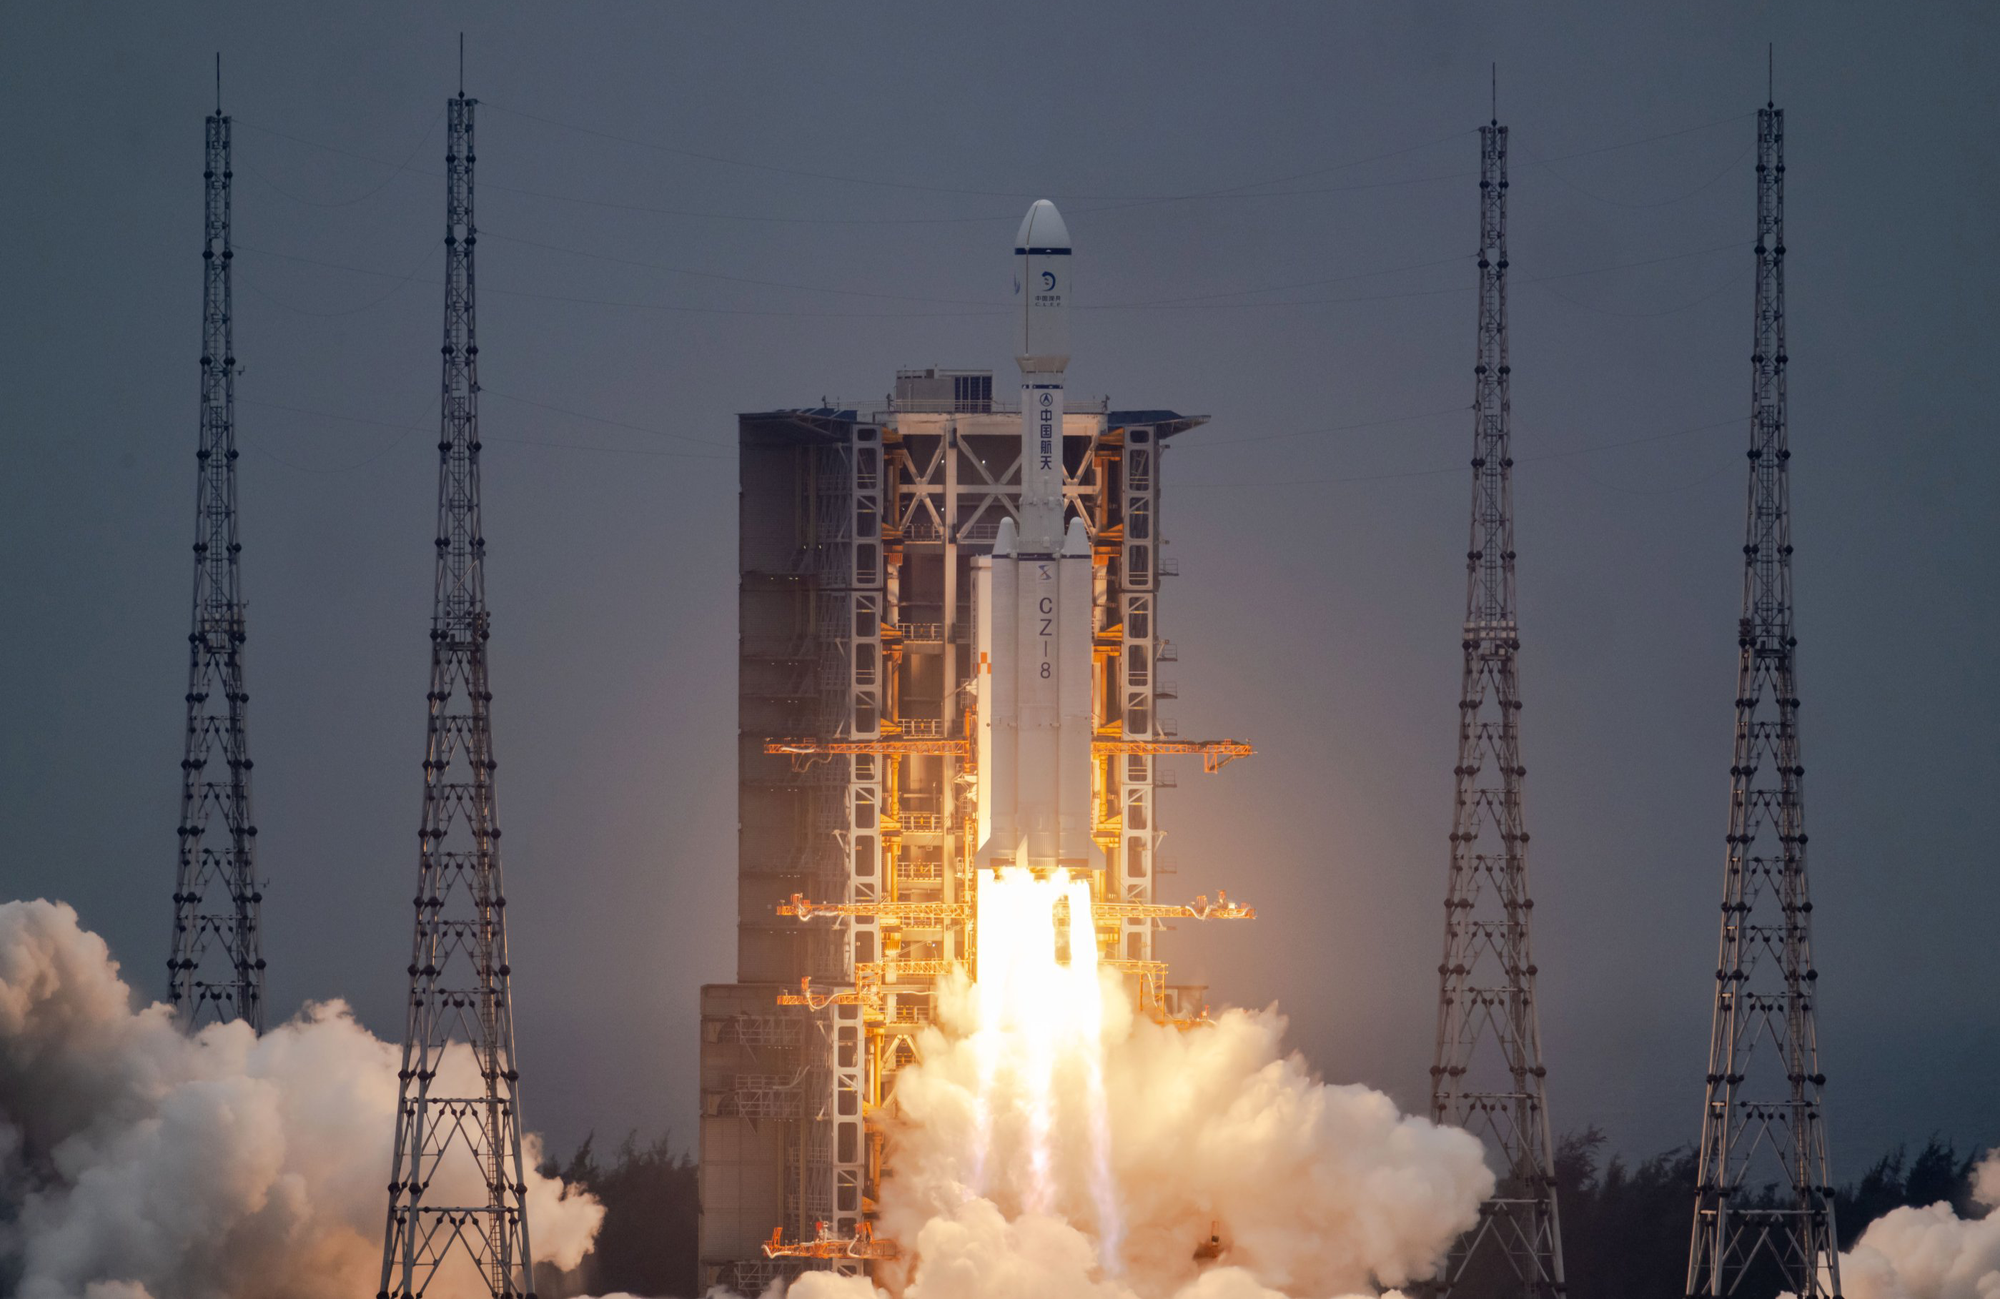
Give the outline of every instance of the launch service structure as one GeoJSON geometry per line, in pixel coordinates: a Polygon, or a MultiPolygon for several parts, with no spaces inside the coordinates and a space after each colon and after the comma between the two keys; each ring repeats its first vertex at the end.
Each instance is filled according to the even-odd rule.
{"type": "Polygon", "coordinates": [[[1176,568],[1161,552],[1161,457],[1171,439],[1205,421],[1162,409],[1122,409],[1066,396],[1073,251],[1061,215],[1045,200],[1032,206],[1016,238],[1013,349],[1022,380],[1018,405],[997,398],[990,370],[903,370],[885,399],[740,415],[739,906],[737,982],[702,989],[699,1282],[749,1293],[810,1266],[858,1273],[896,1256],[898,1244],[873,1233],[879,1189],[893,1159],[878,1123],[938,1006],[939,983],[960,970],[977,977],[979,878],[1001,867],[1089,880],[1092,920],[1070,924],[1070,944],[1092,935],[1100,967],[1119,971],[1143,1014],[1184,1023],[1202,1014],[1203,989],[1171,984],[1154,939],[1165,920],[1248,916],[1228,900],[1162,903],[1158,790],[1175,782],[1163,758],[1193,754],[1211,771],[1251,751],[1238,740],[1182,740],[1170,715],[1176,654],[1159,621],[1163,582],[1176,568]]]}

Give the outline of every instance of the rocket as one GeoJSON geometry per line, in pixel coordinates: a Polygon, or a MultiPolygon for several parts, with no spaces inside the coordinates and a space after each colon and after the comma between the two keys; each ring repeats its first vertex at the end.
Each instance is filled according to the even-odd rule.
{"type": "Polygon", "coordinates": [[[1042,876],[1061,866],[1076,874],[1105,867],[1104,855],[1092,837],[1092,712],[1093,564],[1089,537],[1081,517],[1064,524],[1064,374],[1069,358],[1070,238],[1055,205],[1044,199],[1032,204],[1017,234],[1015,288],[1019,303],[1013,329],[1021,383],[1022,434],[1018,518],[1002,520],[992,554],[973,561],[978,669],[977,681],[980,841],[974,865],[982,870],[1023,864],[1042,876]]]}

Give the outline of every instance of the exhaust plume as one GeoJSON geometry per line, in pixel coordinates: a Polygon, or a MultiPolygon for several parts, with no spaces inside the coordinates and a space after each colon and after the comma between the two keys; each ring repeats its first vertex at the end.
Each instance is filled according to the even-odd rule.
{"type": "Polygon", "coordinates": [[[2000,1147],[1988,1152],[1973,1174],[1973,1200],[1987,1211],[1980,1217],[1960,1219],[1946,1201],[1923,1207],[1898,1207],[1868,1225],[1851,1252],[1842,1256],[1841,1277],[1847,1299],[2000,1299],[2000,1147]]]}
{"type": "MultiPolygon", "coordinates": [[[[41,900],[0,903],[0,1290],[27,1299],[349,1299],[377,1292],[397,1086],[398,1050],[367,1033],[340,1002],[315,1004],[260,1038],[241,1022],[211,1025],[191,1039],[180,1032],[163,1002],[137,1009],[102,938],[82,928],[72,907],[41,900]]],[[[540,1145],[528,1138],[528,1179],[537,1259],[572,1269],[588,1249],[604,1213],[596,1201],[534,1171],[540,1145]]],[[[484,1297],[440,1273],[433,1299],[484,1297]]],[[[445,1068],[474,1070],[468,1049],[445,1068]]]]}
{"type": "MultiPolygon", "coordinates": [[[[895,1176],[885,1181],[881,1233],[901,1241],[908,1264],[891,1288],[912,1299],[1275,1299],[1365,1294],[1430,1276],[1450,1241],[1472,1224],[1494,1183],[1475,1137],[1399,1113],[1387,1096],[1359,1085],[1327,1085],[1280,1045],[1286,1021],[1275,1011],[1227,1011],[1211,1025],[1184,1031],[1137,1017],[1116,977],[1102,983],[1101,1069],[1109,1151],[1091,1139],[1088,1103],[1057,1109],[1053,1134],[994,1121],[989,1044],[981,1042],[978,988],[959,984],[945,992],[944,1027],[925,1034],[919,1063],[899,1073],[888,1136],[895,1176]],[[1046,1158],[1052,1167],[1028,1186],[993,1178],[992,1169],[1046,1158]],[[1106,1241],[1098,1170],[1107,1160],[1120,1240],[1106,1241]]],[[[868,1281],[809,1272],[790,1287],[790,1299],[875,1299],[868,1281]]]]}

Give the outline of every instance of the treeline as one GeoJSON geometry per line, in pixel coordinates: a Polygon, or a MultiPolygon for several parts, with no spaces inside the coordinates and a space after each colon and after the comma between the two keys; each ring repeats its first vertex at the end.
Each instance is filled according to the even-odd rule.
{"type": "MultiPolygon", "coordinates": [[[[1582,1299],[1684,1299],[1698,1158],[1691,1147],[1670,1151],[1633,1164],[1618,1156],[1602,1159],[1603,1135],[1594,1128],[1561,1140],[1556,1157],[1557,1191],[1568,1291],[1582,1299]]],[[[1836,1189],[1835,1217],[1842,1250],[1849,1249],[1868,1224],[1895,1207],[1949,1201],[1962,1216],[1971,1210],[1971,1176],[1979,1151],[1961,1155],[1952,1145],[1933,1138],[1912,1158],[1904,1147],[1882,1157],[1858,1179],[1836,1189]]],[[[1519,1294],[1518,1283],[1485,1269],[1454,1292],[1460,1299],[1519,1294]]],[[[1739,1299],[1773,1299],[1781,1288],[1776,1275],[1750,1276],[1736,1293],[1739,1299]]],[[[1777,1204],[1777,1186],[1759,1187],[1752,1204],[1777,1204]]]]}
{"type": "MultiPolygon", "coordinates": [[[[1604,1136],[1594,1128],[1562,1139],[1555,1162],[1569,1292],[1583,1299],[1684,1299],[1697,1159],[1692,1148],[1670,1151],[1636,1163],[1602,1155],[1604,1136]]],[[[537,1291],[547,1299],[623,1292],[647,1297],[696,1295],[698,1191],[694,1159],[674,1150],[668,1135],[642,1145],[635,1134],[626,1138],[613,1158],[601,1161],[588,1138],[565,1165],[550,1159],[543,1170],[589,1190],[606,1206],[606,1217],[593,1250],[572,1273],[537,1268],[537,1291]]],[[[1971,1176],[1979,1151],[1961,1153],[1934,1137],[1913,1156],[1900,1147],[1836,1192],[1836,1218],[1842,1249],[1850,1247],[1868,1223],[1897,1206],[1950,1202],[1962,1217],[1972,1213],[1971,1176]]],[[[1518,1294],[1511,1277],[1484,1270],[1458,1287],[1457,1299],[1518,1294]]],[[[1775,1277],[1747,1279],[1738,1299],[1771,1299],[1779,1292],[1775,1277]]],[[[1765,1187],[1758,1198],[1775,1202],[1777,1187],[1765,1187]]]]}
{"type": "Polygon", "coordinates": [[[545,1299],[568,1299],[572,1296],[624,1293],[648,1297],[696,1296],[698,1196],[696,1166],[692,1156],[674,1151],[670,1133],[642,1145],[635,1133],[627,1136],[610,1162],[601,1162],[594,1148],[594,1136],[586,1139],[566,1164],[546,1160],[542,1169],[590,1192],[605,1206],[606,1215],[593,1248],[576,1269],[565,1274],[545,1265],[536,1267],[536,1292],[545,1299]]]}

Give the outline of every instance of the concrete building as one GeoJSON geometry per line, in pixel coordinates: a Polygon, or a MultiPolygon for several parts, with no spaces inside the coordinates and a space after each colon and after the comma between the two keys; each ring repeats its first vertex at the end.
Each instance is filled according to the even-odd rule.
{"type": "MultiPolygon", "coordinates": [[[[990,550],[1000,521],[1016,512],[1022,439],[1019,407],[995,401],[990,371],[900,371],[885,402],[740,415],[740,484],[738,960],[735,983],[704,986],[701,999],[700,1280],[750,1293],[812,1261],[765,1256],[774,1230],[788,1241],[857,1236],[871,1217],[884,1167],[870,1116],[891,1099],[896,1071],[916,1058],[915,1036],[934,1014],[937,981],[968,959],[969,864],[977,825],[971,739],[974,673],[971,559],[990,550]],[[846,908],[820,918],[779,913],[796,897],[846,908]]],[[[1099,899],[1151,905],[1158,871],[1157,758],[1202,746],[1179,742],[1161,706],[1175,695],[1160,669],[1175,659],[1158,619],[1161,583],[1175,568],[1161,553],[1161,456],[1172,437],[1204,421],[1165,410],[1117,410],[1072,398],[1063,427],[1066,514],[1084,520],[1093,550],[1094,836],[1109,864],[1099,899]]],[[[1126,972],[1141,1007],[1171,1017],[1197,1008],[1200,990],[1170,987],[1152,949],[1158,918],[1124,914],[1103,943],[1108,961],[1126,972]]]]}

